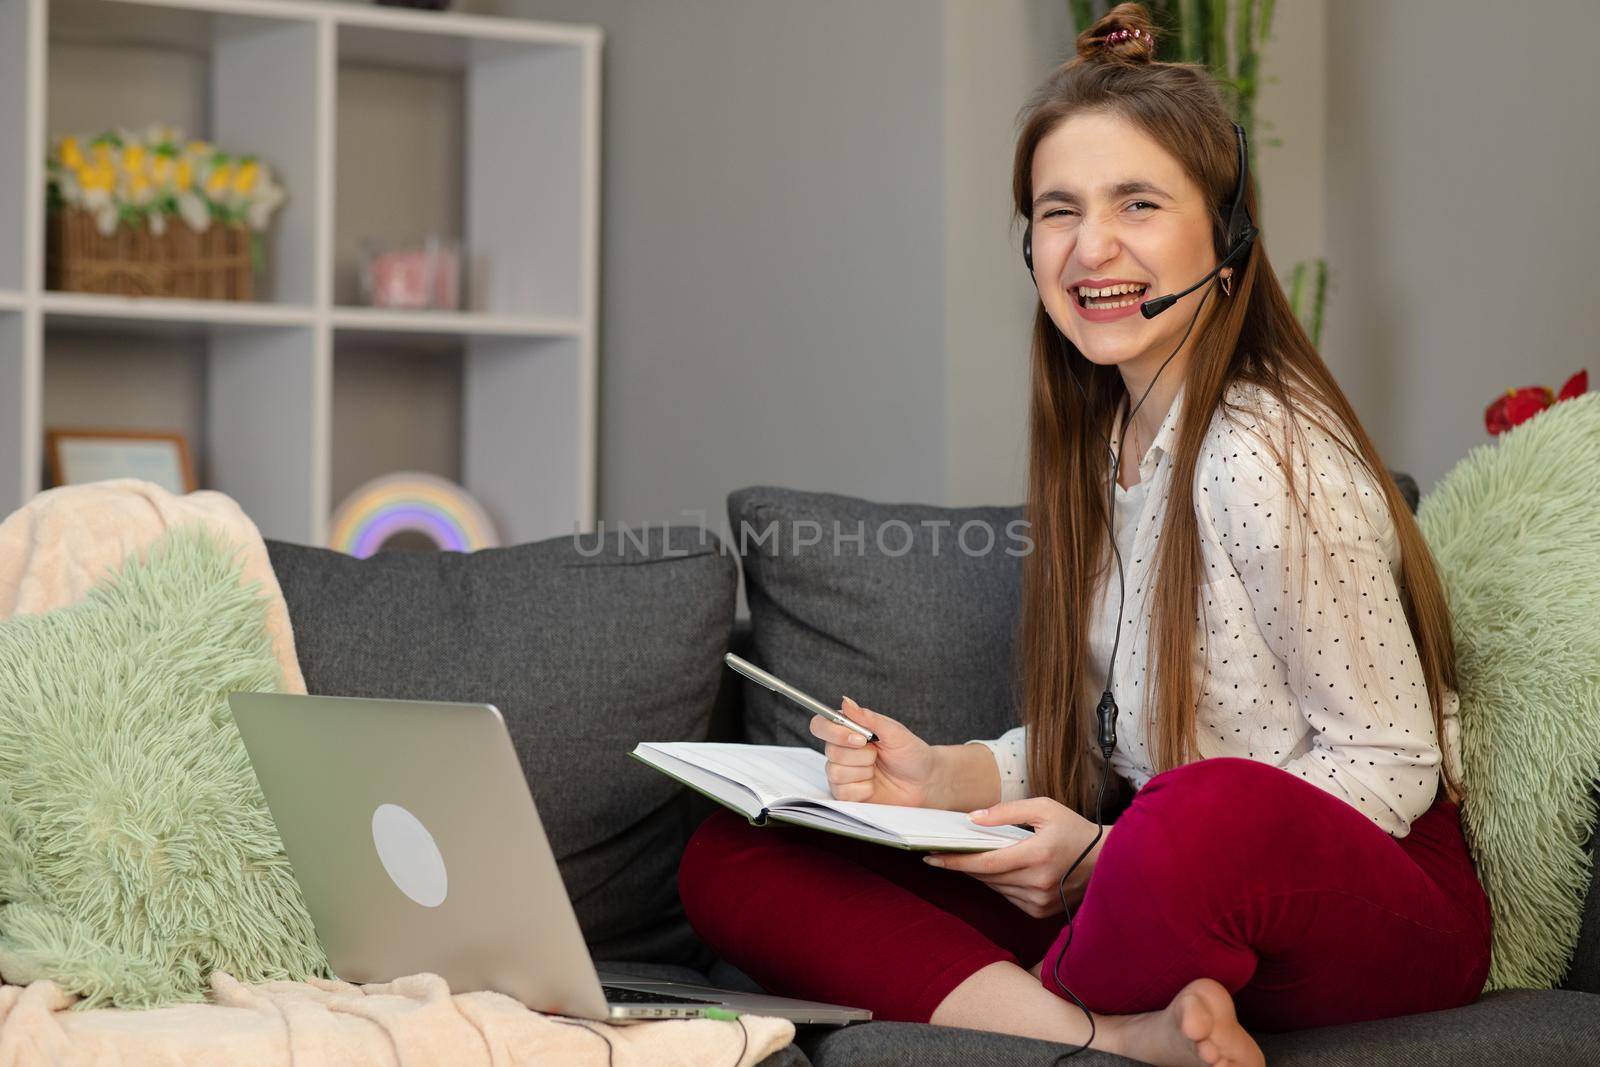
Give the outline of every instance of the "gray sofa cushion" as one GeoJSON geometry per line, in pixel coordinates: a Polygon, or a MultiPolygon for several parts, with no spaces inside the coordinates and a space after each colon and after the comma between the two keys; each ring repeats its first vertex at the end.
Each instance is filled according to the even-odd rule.
{"type": "MultiPolygon", "coordinates": [[[[1456,1009],[1284,1034],[1256,1034],[1268,1062],[1276,1067],[1408,1067],[1412,1065],[1564,1065],[1594,1062],[1593,1050],[1600,1046],[1600,1016],[1594,996],[1566,991],[1507,990],[1486,995],[1476,1003],[1456,1009]]],[[[913,1023],[871,1022],[839,1030],[803,1029],[796,1039],[815,1067],[854,1067],[900,1065],[923,1067],[971,1067],[975,1064],[1053,1065],[1074,1046],[1015,1036],[913,1023]]],[[[1138,1061],[1091,1049],[1072,1057],[1069,1063],[1098,1067],[1130,1065],[1138,1061]]]]}
{"type": "Polygon", "coordinates": [[[905,1022],[873,1021],[835,1029],[807,1027],[797,1031],[796,1042],[814,1067],[1014,1067],[1140,1067],[1142,1062],[1095,1049],[1070,1054],[1075,1046],[996,1032],[905,1022]]]}
{"type": "MultiPolygon", "coordinates": [[[[996,736],[1021,721],[1013,667],[1014,632],[1018,616],[1022,555],[1029,547],[1020,507],[947,508],[908,504],[880,504],[841,495],[752,486],[728,496],[729,523],[742,558],[754,635],[754,661],[834,707],[846,693],[864,706],[899,719],[932,744],[996,736]]],[[[764,689],[745,683],[744,736],[751,743],[821,745],[808,731],[808,714],[764,689]]]]}
{"type": "Polygon", "coordinates": [[[1496,991],[1465,1007],[1360,1023],[1259,1036],[1268,1061],[1276,1067],[1404,1067],[1518,1064],[1525,1065],[1568,1065],[1595,1062],[1595,1050],[1600,1047],[1600,1001],[1592,995],[1561,990],[1510,990],[1496,991]]]}
{"type": "MultiPolygon", "coordinates": [[[[1577,942],[1565,976],[1561,984],[1562,988],[1600,995],[1600,824],[1598,822],[1588,845],[1591,864],[1591,873],[1577,942]]],[[[1596,805],[1600,808],[1600,790],[1596,790],[1596,805]]]]}
{"type": "Polygon", "coordinates": [[[1402,495],[1413,513],[1417,510],[1420,499],[1419,489],[1413,477],[1406,473],[1398,471],[1390,470],[1390,474],[1394,477],[1402,495]]]}
{"type": "Polygon", "coordinates": [[[493,703],[504,715],[585,935],[597,957],[706,965],[711,958],[684,921],[676,894],[676,866],[690,830],[685,790],[627,755],[639,739],[704,740],[734,612],[737,572],[732,554],[697,527],[654,527],[646,537],[566,538],[473,553],[385,552],[363,561],[333,551],[268,541],[269,556],[285,595],[307,686],[312,693],[493,703]]]}

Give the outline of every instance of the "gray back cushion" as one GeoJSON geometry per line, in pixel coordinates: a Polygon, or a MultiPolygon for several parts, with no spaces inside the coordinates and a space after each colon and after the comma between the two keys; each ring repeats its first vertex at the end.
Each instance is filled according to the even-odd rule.
{"type": "Polygon", "coordinates": [[[1400,491],[1413,513],[1418,509],[1420,496],[1418,486],[1413,477],[1406,473],[1390,469],[1390,473],[1394,478],[1400,491]]]}
{"type": "Polygon", "coordinates": [[[736,562],[715,537],[691,527],[654,527],[647,536],[569,537],[474,553],[384,552],[364,561],[324,549],[267,541],[271,560],[285,595],[308,690],[321,694],[494,703],[503,714],[586,937],[597,958],[704,963],[704,953],[684,920],[676,895],[676,866],[690,828],[686,796],[677,783],[626,755],[639,740],[705,740],[735,608],[736,562]]]}
{"type": "MultiPolygon", "coordinates": [[[[1588,849],[1591,865],[1591,875],[1580,923],[1579,936],[1566,974],[1561,984],[1562,988],[1600,994],[1600,823],[1592,831],[1588,849]]],[[[1600,788],[1597,787],[1595,801],[1600,808],[1600,788]]]]}
{"type": "MultiPolygon", "coordinates": [[[[728,496],[729,524],[743,563],[753,630],[753,659],[762,666],[835,708],[846,693],[863,706],[899,719],[930,743],[954,743],[977,737],[993,737],[1018,724],[1020,703],[1013,663],[1014,635],[1019,613],[1022,554],[1029,548],[1020,507],[946,508],[912,504],[880,504],[842,495],[752,486],[728,496]]],[[[745,737],[750,743],[821,745],[808,731],[809,714],[753,683],[745,683],[745,737]]]]}

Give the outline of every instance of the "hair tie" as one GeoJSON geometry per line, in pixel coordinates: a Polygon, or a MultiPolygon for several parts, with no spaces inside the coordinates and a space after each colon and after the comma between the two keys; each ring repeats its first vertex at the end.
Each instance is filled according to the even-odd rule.
{"type": "Polygon", "coordinates": [[[1147,32],[1137,28],[1118,28],[1105,36],[1101,41],[1101,46],[1107,46],[1114,42],[1128,38],[1146,38],[1153,46],[1155,38],[1147,32]]]}

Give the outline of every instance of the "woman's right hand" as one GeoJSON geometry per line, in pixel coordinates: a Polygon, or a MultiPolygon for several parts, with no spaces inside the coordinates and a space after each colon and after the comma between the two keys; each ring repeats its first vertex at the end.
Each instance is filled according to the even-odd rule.
{"type": "Polygon", "coordinates": [[[850,697],[844,697],[840,713],[877,734],[874,743],[822,716],[814,715],[810,721],[810,731],[825,742],[826,772],[833,798],[841,800],[911,806],[927,806],[935,768],[935,750],[895,719],[859,706],[850,697]]]}

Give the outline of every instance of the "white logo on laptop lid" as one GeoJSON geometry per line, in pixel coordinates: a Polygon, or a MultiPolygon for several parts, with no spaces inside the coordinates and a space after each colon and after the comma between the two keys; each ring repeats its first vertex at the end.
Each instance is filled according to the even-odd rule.
{"type": "Polygon", "coordinates": [[[377,806],[372,817],[372,836],[377,853],[386,872],[394,883],[408,898],[425,907],[433,908],[443,904],[447,894],[447,871],[441,854],[431,834],[419,819],[403,807],[387,803],[377,806]]]}

